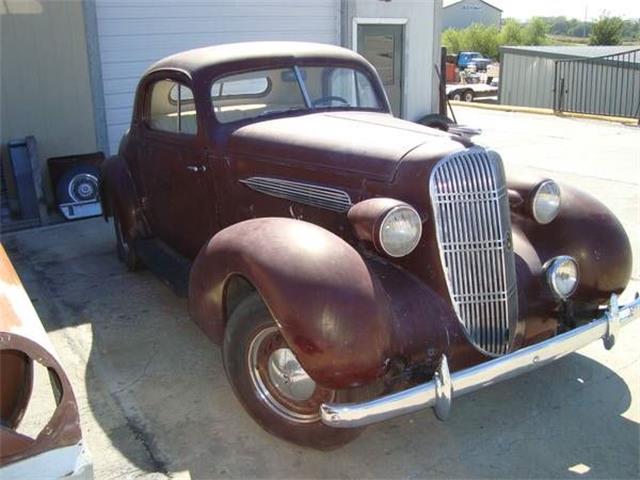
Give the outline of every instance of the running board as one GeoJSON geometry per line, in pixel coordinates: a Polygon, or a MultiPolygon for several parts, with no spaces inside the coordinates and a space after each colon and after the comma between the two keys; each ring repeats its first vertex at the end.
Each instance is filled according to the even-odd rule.
{"type": "Polygon", "coordinates": [[[191,262],[186,258],[176,252],[163,242],[155,238],[136,240],[134,246],[136,252],[146,267],[172,289],[177,296],[184,297],[188,297],[188,285],[191,262]]]}

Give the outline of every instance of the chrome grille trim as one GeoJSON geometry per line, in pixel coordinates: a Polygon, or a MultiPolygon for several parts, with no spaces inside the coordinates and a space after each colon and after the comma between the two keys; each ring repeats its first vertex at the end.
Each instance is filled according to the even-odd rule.
{"type": "Polygon", "coordinates": [[[517,322],[517,295],[515,265],[511,236],[510,215],[505,175],[501,159],[497,153],[475,147],[444,157],[431,172],[429,188],[433,211],[438,246],[451,300],[457,315],[473,344],[484,353],[495,356],[507,353],[512,344],[517,322]]]}
{"type": "Polygon", "coordinates": [[[317,185],[269,177],[250,177],[239,181],[254,190],[272,196],[293,201],[299,203],[339,212],[346,212],[351,208],[352,204],[350,196],[344,191],[328,187],[317,185]]]}

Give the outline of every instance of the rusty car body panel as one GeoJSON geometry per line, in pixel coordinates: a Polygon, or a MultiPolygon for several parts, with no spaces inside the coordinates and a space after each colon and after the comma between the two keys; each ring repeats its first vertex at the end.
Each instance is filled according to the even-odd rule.
{"type": "MultiPolygon", "coordinates": [[[[264,42],[204,48],[174,55],[152,66],[139,83],[130,131],[124,136],[118,154],[105,162],[103,209],[125,218],[133,240],[153,236],[192,262],[188,301],[193,319],[215,343],[222,343],[229,317],[237,304],[238,282],[258,292],[304,370],[321,386],[336,389],[361,387],[383,379],[392,391],[401,377],[412,385],[433,377],[444,355],[452,372],[490,361],[496,357],[474,344],[451,295],[450,278],[438,240],[437,208],[429,194],[430,183],[446,159],[469,154],[471,163],[465,164],[470,179],[483,167],[477,158],[488,155],[501,170],[500,157],[472,144],[470,140],[393,117],[376,72],[368,62],[355,53],[337,47],[309,44],[264,42]],[[211,83],[229,72],[250,72],[265,68],[298,68],[312,65],[334,65],[352,68],[369,78],[380,101],[379,109],[317,108],[222,124],[212,110],[211,83]],[[160,79],[171,79],[192,90],[197,119],[197,134],[163,134],[148,127],[149,87],[160,79]],[[400,203],[413,207],[422,221],[422,234],[414,251],[397,259],[383,253],[376,237],[381,213],[400,203]]],[[[521,178],[508,173],[500,194],[508,195],[505,255],[513,259],[518,313],[507,331],[509,352],[552,338],[596,314],[611,295],[621,293],[629,282],[632,261],[629,241],[619,221],[601,202],[569,186],[560,184],[562,203],[558,217],[544,226],[533,220],[530,209],[532,191],[545,179],[521,178]],[[547,262],[559,255],[571,255],[579,265],[580,279],[577,291],[567,301],[555,298],[546,281],[547,262]]],[[[458,216],[470,219],[468,211],[460,211],[458,216]]],[[[469,230],[481,229],[470,221],[469,230]]]]}
{"type": "Polygon", "coordinates": [[[40,476],[43,472],[39,469],[42,462],[49,463],[48,472],[49,477],[92,478],[90,458],[82,439],[78,408],[71,384],[58,359],[54,349],[26,292],[3,247],[0,245],[0,408],[2,423],[0,430],[0,477],[5,478],[22,478],[40,476]],[[18,431],[32,394],[34,361],[48,369],[57,406],[50,419],[34,439],[18,431]],[[55,461],[47,456],[51,454],[55,457],[55,461]]]}

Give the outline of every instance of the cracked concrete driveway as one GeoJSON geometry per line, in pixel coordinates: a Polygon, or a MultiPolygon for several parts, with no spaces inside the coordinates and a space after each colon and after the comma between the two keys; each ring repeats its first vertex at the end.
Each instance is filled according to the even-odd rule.
{"type": "MultiPolygon", "coordinates": [[[[210,344],[188,317],[187,306],[149,272],[129,273],[116,259],[111,225],[97,219],[8,235],[2,239],[62,359],[80,401],[83,431],[94,456],[96,479],[151,477],[234,478],[428,478],[567,478],[639,478],[640,426],[640,324],[626,328],[613,351],[607,352],[597,343],[538,371],[454,401],[451,420],[441,424],[428,410],[371,427],[357,441],[338,451],[323,453],[299,448],[267,435],[251,420],[235,400],[225,377],[218,348],[210,344]]],[[[478,140],[501,151],[507,168],[529,169],[570,182],[602,198],[620,217],[632,238],[635,258],[639,255],[640,163],[640,129],[607,123],[457,108],[458,121],[483,128],[485,132],[478,140]]],[[[632,285],[626,295],[639,288],[637,262],[632,285]]]]}

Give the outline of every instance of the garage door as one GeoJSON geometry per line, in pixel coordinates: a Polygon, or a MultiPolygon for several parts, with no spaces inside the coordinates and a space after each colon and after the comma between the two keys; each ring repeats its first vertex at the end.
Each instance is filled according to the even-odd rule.
{"type": "Polygon", "coordinates": [[[134,91],[141,74],[154,62],[170,54],[189,49],[223,43],[260,40],[295,40],[339,44],[339,0],[306,0],[302,2],[287,0],[189,0],[182,2],[171,0],[96,0],[97,32],[101,64],[108,142],[110,153],[116,152],[119,140],[130,123],[134,91]]]}

